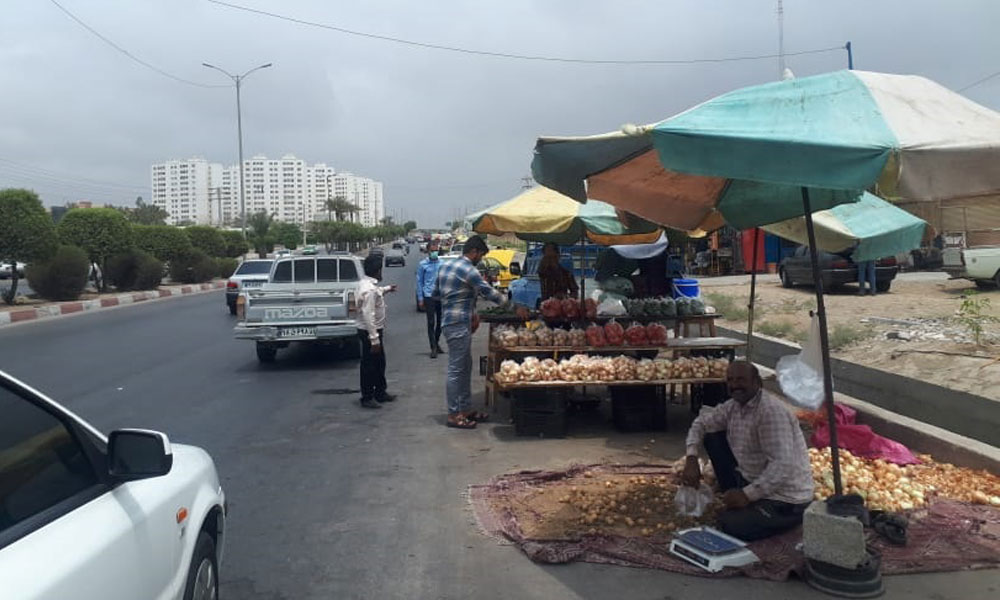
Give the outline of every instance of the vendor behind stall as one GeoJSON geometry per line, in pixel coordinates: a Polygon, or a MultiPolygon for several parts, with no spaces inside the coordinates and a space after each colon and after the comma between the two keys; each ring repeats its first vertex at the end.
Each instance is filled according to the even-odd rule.
{"type": "Polygon", "coordinates": [[[782,532],[801,524],[804,511],[813,498],[813,480],[806,444],[797,419],[779,400],[763,389],[760,374],[754,364],[744,361],[730,363],[726,376],[731,399],[709,411],[703,410],[691,425],[687,438],[687,461],[683,474],[684,485],[697,487],[701,478],[697,448],[703,444],[712,463],[725,506],[718,516],[719,524],[723,532],[745,541],[762,539],[782,532]]]}
{"type": "Polygon", "coordinates": [[[540,283],[542,301],[555,297],[559,298],[576,297],[579,289],[571,272],[560,264],[560,254],[558,246],[554,243],[548,241],[543,248],[543,254],[537,271],[540,283]]]}

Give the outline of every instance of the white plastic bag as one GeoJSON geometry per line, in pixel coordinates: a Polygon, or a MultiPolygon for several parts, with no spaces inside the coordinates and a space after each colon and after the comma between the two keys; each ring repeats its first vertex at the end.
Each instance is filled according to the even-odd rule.
{"type": "Polygon", "coordinates": [[[599,315],[618,316],[623,316],[627,314],[627,311],[622,301],[617,299],[608,299],[598,305],[597,312],[599,315]]]}
{"type": "Polygon", "coordinates": [[[822,365],[818,316],[813,315],[810,327],[809,335],[802,347],[800,354],[783,356],[779,359],[775,369],[778,382],[784,394],[795,405],[813,410],[817,409],[823,402],[824,398],[822,365]]]}
{"type": "Polygon", "coordinates": [[[713,500],[713,496],[711,490],[703,481],[698,489],[683,485],[678,488],[674,498],[675,506],[681,515],[692,517],[701,517],[713,500]]]}

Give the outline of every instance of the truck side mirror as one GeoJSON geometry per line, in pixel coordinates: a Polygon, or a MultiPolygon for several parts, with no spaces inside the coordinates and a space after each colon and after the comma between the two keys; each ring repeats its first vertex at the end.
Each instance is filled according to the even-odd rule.
{"type": "Polygon", "coordinates": [[[509,267],[509,271],[511,275],[516,276],[521,276],[521,268],[518,262],[511,262],[509,267]]]}

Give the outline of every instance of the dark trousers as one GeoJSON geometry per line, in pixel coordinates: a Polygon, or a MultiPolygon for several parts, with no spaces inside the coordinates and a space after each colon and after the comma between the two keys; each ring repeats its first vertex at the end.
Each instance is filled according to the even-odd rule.
{"type": "Polygon", "coordinates": [[[362,398],[377,399],[385,395],[387,388],[385,376],[386,362],[385,353],[386,349],[383,341],[383,330],[378,331],[381,349],[380,353],[372,353],[372,348],[367,331],[359,330],[358,334],[361,344],[360,375],[360,382],[362,398]]]}
{"type": "Polygon", "coordinates": [[[427,321],[427,329],[429,342],[432,349],[438,345],[441,335],[441,329],[442,307],[440,299],[424,298],[425,313],[427,321]]]}
{"type": "MultiPolygon", "coordinates": [[[[803,513],[808,504],[795,504],[761,498],[740,509],[725,509],[718,514],[719,527],[722,531],[744,541],[751,541],[766,538],[784,532],[801,524],[803,513]]],[[[703,442],[712,464],[721,491],[744,487],[749,484],[737,469],[737,462],[730,448],[725,432],[705,434],[703,442]]]]}

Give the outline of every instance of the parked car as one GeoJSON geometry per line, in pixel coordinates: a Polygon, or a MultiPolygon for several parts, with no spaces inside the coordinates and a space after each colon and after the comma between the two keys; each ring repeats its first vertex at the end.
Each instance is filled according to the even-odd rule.
{"type": "Polygon", "coordinates": [[[384,256],[384,264],[386,267],[393,266],[405,266],[405,256],[403,251],[393,248],[384,256]]]}
{"type": "Polygon", "coordinates": [[[334,344],[348,349],[356,357],[360,351],[355,316],[357,293],[363,269],[359,257],[346,255],[280,258],[274,262],[267,280],[262,286],[243,291],[245,302],[242,320],[234,327],[234,338],[255,341],[258,360],[263,363],[273,362],[279,349],[288,347],[292,342],[334,344]]]}
{"type": "Polygon", "coordinates": [[[11,376],[0,371],[0,553],[0,583],[3,598],[42,600],[97,598],[108,600],[216,598],[225,536],[227,505],[213,459],[201,448],[171,443],[165,434],[143,429],[118,429],[106,436],[64,407],[11,376]]]}
{"type": "MultiPolygon", "coordinates": [[[[858,271],[857,266],[846,252],[837,254],[825,252],[818,252],[823,289],[833,289],[848,284],[856,284],[858,280],[858,271]]],[[[809,248],[805,246],[798,246],[792,255],[785,257],[779,264],[778,273],[783,287],[789,288],[801,284],[813,285],[812,265],[809,248]]],[[[892,281],[897,275],[899,268],[893,256],[876,261],[876,291],[881,292],[889,291],[892,281]]]]}
{"type": "Polygon", "coordinates": [[[962,278],[972,280],[980,288],[1000,287],[1000,246],[982,246],[978,247],[962,248],[956,247],[943,249],[943,270],[949,274],[952,279],[962,278]]]}
{"type": "Polygon", "coordinates": [[[227,281],[226,292],[226,303],[231,314],[237,314],[237,298],[244,289],[259,287],[267,281],[273,260],[269,259],[253,259],[242,262],[227,281]]]}
{"type": "Polygon", "coordinates": [[[521,276],[520,261],[514,259],[520,254],[516,250],[504,249],[494,249],[484,256],[477,267],[482,275],[495,287],[502,290],[507,290],[511,282],[521,276]]]}
{"type": "MultiPolygon", "coordinates": [[[[0,279],[4,279],[11,278],[12,274],[12,267],[10,261],[0,261],[0,279]]],[[[16,270],[19,278],[24,278],[26,265],[22,262],[16,262],[16,270]]]]}

